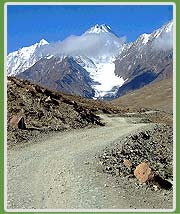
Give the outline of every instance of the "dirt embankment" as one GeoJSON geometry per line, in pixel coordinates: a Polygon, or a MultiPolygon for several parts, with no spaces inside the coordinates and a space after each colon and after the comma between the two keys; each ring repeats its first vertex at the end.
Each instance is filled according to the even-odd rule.
{"type": "Polygon", "coordinates": [[[13,77],[8,77],[8,89],[7,94],[8,106],[8,144],[13,144],[21,142],[25,142],[37,136],[42,132],[55,131],[61,131],[65,130],[82,128],[87,126],[98,125],[103,125],[101,122],[99,117],[95,115],[92,109],[82,105],[63,94],[53,91],[47,89],[34,84],[32,84],[28,81],[24,81],[13,77]],[[24,122],[24,125],[19,123],[24,122]]]}
{"type": "Polygon", "coordinates": [[[80,97],[61,93],[47,89],[36,84],[30,83],[29,81],[25,80],[18,79],[14,77],[8,77],[7,92],[7,103],[8,135],[8,145],[12,145],[18,143],[26,142],[32,139],[37,137],[41,134],[45,133],[49,133],[51,131],[59,131],[82,128],[89,126],[104,125],[100,120],[101,119],[97,116],[97,112],[105,113],[109,114],[114,113],[122,113],[129,112],[130,108],[121,106],[115,106],[112,104],[107,102],[103,102],[99,100],[93,100],[87,99],[80,97]],[[25,123],[23,125],[20,121],[25,123]],[[19,125],[21,128],[19,130],[19,125]]]}

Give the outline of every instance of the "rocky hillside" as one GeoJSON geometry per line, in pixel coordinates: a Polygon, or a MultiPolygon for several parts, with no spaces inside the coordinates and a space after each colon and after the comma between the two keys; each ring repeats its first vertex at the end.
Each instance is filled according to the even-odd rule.
{"type": "Polygon", "coordinates": [[[29,82],[28,80],[19,79],[15,77],[8,77],[7,88],[8,111],[7,115],[8,123],[8,143],[12,144],[13,143],[25,142],[37,136],[41,133],[45,133],[51,131],[59,131],[72,129],[81,128],[94,125],[104,125],[96,114],[96,113],[117,114],[122,114],[135,111],[135,109],[127,106],[121,106],[107,102],[105,102],[98,100],[87,99],[80,96],[76,96],[68,94],[60,93],[56,91],[51,90],[29,82]]]}
{"type": "Polygon", "coordinates": [[[8,105],[8,143],[14,143],[28,140],[34,135],[35,135],[42,131],[61,130],[84,127],[90,125],[103,125],[100,120],[98,116],[93,113],[93,108],[91,109],[90,105],[81,105],[81,103],[77,101],[72,100],[70,96],[66,96],[65,94],[58,93],[31,83],[29,81],[25,81],[18,79],[14,77],[8,77],[8,89],[7,93],[8,105]]]}

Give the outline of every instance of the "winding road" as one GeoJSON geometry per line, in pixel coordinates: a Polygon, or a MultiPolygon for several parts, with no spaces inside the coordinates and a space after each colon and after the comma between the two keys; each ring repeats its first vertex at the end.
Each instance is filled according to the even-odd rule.
{"type": "Polygon", "coordinates": [[[7,208],[10,209],[108,209],[127,208],[126,201],[122,198],[120,198],[116,190],[112,188],[104,188],[108,185],[105,176],[97,170],[97,160],[94,156],[103,150],[107,146],[114,142],[123,136],[129,134],[142,127],[148,126],[148,124],[138,123],[134,123],[131,118],[113,117],[109,117],[105,115],[100,115],[106,124],[104,127],[88,128],[57,133],[44,138],[39,143],[33,143],[23,147],[17,145],[17,146],[8,150],[8,155],[7,168],[8,172],[7,181],[7,208]]]}

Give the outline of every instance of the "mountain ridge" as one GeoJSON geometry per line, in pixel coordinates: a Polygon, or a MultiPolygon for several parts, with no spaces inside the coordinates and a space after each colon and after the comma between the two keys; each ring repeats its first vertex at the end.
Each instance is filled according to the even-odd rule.
{"type": "Polygon", "coordinates": [[[140,36],[134,43],[130,43],[129,45],[125,47],[115,61],[115,71],[116,75],[123,77],[126,81],[122,87],[120,87],[116,95],[118,97],[136,89],[138,89],[154,81],[158,81],[163,79],[170,78],[173,74],[173,51],[172,46],[173,34],[172,35],[173,22],[172,21],[167,24],[149,34],[145,36],[140,36]]]}
{"type": "MultiPolygon", "coordinates": [[[[155,45],[162,45],[165,38],[169,41],[168,45],[170,45],[172,41],[171,34],[173,26],[173,20],[150,34],[142,34],[133,42],[125,44],[122,43],[118,50],[118,54],[113,53],[91,57],[83,55],[71,56],[67,56],[73,58],[74,62],[81,66],[78,72],[88,75],[91,83],[89,86],[86,81],[82,81],[86,89],[85,85],[91,88],[91,92],[95,92],[87,96],[81,92],[76,93],[75,88],[70,88],[67,90],[63,89],[66,93],[74,91],[76,95],[84,96],[89,98],[112,99],[123,95],[132,90],[140,88],[153,81],[158,81],[162,79],[171,77],[173,68],[172,67],[172,60],[173,56],[171,47],[165,50],[155,45]],[[81,72],[84,68],[87,72],[81,72]]],[[[46,52],[45,57],[43,51],[44,50],[54,50],[63,47],[63,42],[53,44],[53,46],[44,40],[38,47],[36,42],[35,54],[30,54],[30,63],[23,61],[23,65],[16,66],[15,69],[19,69],[19,71],[11,72],[8,71],[8,74],[20,77],[25,79],[29,77],[25,75],[30,71],[34,69],[33,65],[37,63],[41,64],[41,59],[44,58],[44,62],[47,61],[53,57],[53,52],[46,52]],[[26,69],[22,71],[24,64],[26,69]]],[[[90,35],[98,35],[98,39],[102,37],[104,44],[109,45],[108,39],[112,39],[109,48],[117,42],[119,42],[117,37],[112,32],[109,26],[104,24],[99,26],[98,24],[92,27],[79,37],[64,41],[66,45],[69,40],[73,45],[72,41],[80,41],[86,37],[88,33],[88,40],[90,35]],[[101,36],[107,34],[108,37],[101,36]]],[[[59,55],[58,63],[62,62],[67,57],[59,55]]],[[[53,74],[53,64],[52,67],[52,72],[46,62],[47,68],[44,68],[53,74]]],[[[30,78],[29,80],[42,84],[35,79],[30,78]]],[[[41,79],[45,78],[42,70],[41,75],[41,79]]],[[[80,75],[74,82],[79,82],[80,75]]],[[[11,62],[7,68],[8,70],[11,64],[11,62]]],[[[85,79],[82,76],[81,79],[85,79]]]]}
{"type": "Polygon", "coordinates": [[[30,46],[21,48],[16,51],[13,52],[8,54],[7,59],[7,72],[8,76],[14,76],[22,72],[32,66],[39,60],[42,58],[41,53],[39,53],[40,46],[41,47],[49,44],[45,39],[41,39],[40,41],[30,46]]]}

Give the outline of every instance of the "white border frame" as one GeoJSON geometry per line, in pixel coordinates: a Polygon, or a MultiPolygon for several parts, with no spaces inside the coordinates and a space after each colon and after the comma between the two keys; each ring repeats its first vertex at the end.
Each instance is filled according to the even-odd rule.
{"type": "Polygon", "coordinates": [[[110,212],[166,212],[174,212],[176,208],[176,4],[173,2],[8,2],[4,4],[4,210],[7,212],[34,212],[32,213],[39,212],[110,212]],[[169,5],[173,6],[173,208],[171,209],[8,209],[7,206],[7,68],[6,70],[7,64],[6,60],[7,54],[7,5],[108,5],[164,5],[169,5]]]}

